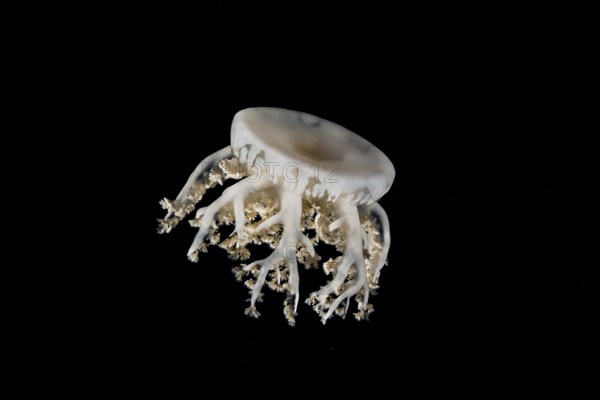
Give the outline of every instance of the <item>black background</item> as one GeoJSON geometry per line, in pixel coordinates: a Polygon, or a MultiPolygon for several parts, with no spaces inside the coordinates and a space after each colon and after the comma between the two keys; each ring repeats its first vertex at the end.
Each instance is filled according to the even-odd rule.
{"type": "MultiPolygon", "coordinates": [[[[584,11],[570,10],[554,21],[540,9],[531,9],[518,2],[404,2],[396,9],[369,1],[341,7],[318,1],[256,2],[207,1],[201,4],[97,2],[7,2],[0,7],[5,39],[1,99],[3,114],[2,177],[5,236],[2,242],[2,317],[0,327],[5,381],[29,387],[80,388],[88,392],[119,387],[150,388],[158,386],[258,393],[279,389],[314,392],[351,393],[362,387],[378,390],[480,388],[486,394],[517,385],[579,387],[597,376],[599,325],[597,316],[598,284],[591,259],[586,256],[592,185],[590,131],[580,118],[592,108],[585,98],[587,51],[583,40],[589,28],[584,11]],[[184,223],[168,236],[156,235],[156,219],[164,215],[157,202],[164,196],[174,198],[199,160],[229,144],[230,121],[237,110],[253,106],[275,106],[310,112],[348,127],[382,149],[394,163],[397,175],[393,187],[381,201],[391,220],[392,246],[370,322],[334,319],[322,326],[311,308],[301,304],[296,328],[288,327],[281,312],[281,297],[267,291],[258,321],[244,316],[246,291],[229,272],[235,265],[220,248],[212,248],[194,265],[184,257],[195,232],[184,223]]],[[[304,296],[319,282],[319,272],[308,271],[301,281],[304,296]]]]}

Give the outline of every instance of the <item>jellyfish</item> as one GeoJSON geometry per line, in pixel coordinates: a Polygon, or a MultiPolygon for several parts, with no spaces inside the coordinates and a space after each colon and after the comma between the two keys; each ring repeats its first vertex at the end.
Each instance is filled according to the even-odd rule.
{"type": "Polygon", "coordinates": [[[373,309],[368,297],[379,288],[379,278],[390,248],[390,230],[388,216],[378,201],[391,187],[395,174],[394,166],[384,153],[364,138],[337,124],[307,113],[272,107],[252,107],[237,112],[232,120],[230,145],[205,158],[194,170],[175,200],[164,199],[159,202],[168,213],[159,222],[159,233],[168,233],[182,220],[195,211],[189,223],[198,230],[187,254],[190,261],[196,262],[209,245],[217,245],[227,251],[229,257],[242,263],[233,269],[234,276],[249,289],[249,304],[244,313],[255,318],[260,315],[256,304],[262,301],[264,286],[285,294],[283,312],[289,324],[294,326],[300,299],[300,263],[306,268],[321,268],[331,279],[323,286],[308,295],[305,301],[316,311],[324,325],[333,315],[346,317],[352,300],[356,303],[354,315],[357,320],[367,320],[373,309]],[[195,209],[207,190],[223,184],[230,179],[238,181],[223,190],[222,195],[209,205],[195,209]],[[249,247],[251,245],[269,245],[273,252],[266,258],[243,263],[251,257],[249,247]],[[315,249],[322,243],[334,247],[336,256],[323,261],[315,249]],[[231,225],[231,234],[222,240],[221,233],[226,225],[231,225]]]}

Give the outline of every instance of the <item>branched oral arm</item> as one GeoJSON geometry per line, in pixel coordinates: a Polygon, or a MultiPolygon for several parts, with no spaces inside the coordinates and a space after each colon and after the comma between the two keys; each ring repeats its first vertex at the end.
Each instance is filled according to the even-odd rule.
{"type": "MultiPolygon", "coordinates": [[[[363,229],[361,225],[357,207],[345,201],[340,201],[338,209],[340,217],[329,226],[335,228],[345,227],[346,240],[345,241],[346,247],[343,255],[335,270],[335,275],[332,280],[318,291],[311,295],[311,299],[324,314],[322,314],[322,322],[325,323],[342,303],[358,293],[362,287],[365,291],[364,298],[368,301],[368,287],[366,276],[367,276],[363,253],[363,229]],[[356,276],[349,287],[344,288],[330,305],[328,303],[329,296],[334,296],[344,284],[349,274],[352,266],[356,268],[356,276]]],[[[363,304],[367,304],[363,299],[363,304]]],[[[348,306],[346,302],[346,311],[348,306]]]]}
{"type": "Polygon", "coordinates": [[[281,189],[280,200],[280,210],[277,214],[259,224],[256,230],[266,229],[276,224],[283,224],[282,236],[278,245],[274,252],[268,257],[262,260],[256,261],[244,267],[245,272],[253,269],[256,265],[260,265],[258,276],[254,284],[250,301],[250,308],[254,309],[255,303],[258,298],[266,279],[268,272],[274,267],[282,263],[286,263],[289,271],[288,286],[290,296],[294,297],[294,315],[296,312],[299,299],[299,275],[296,254],[297,247],[300,245],[304,246],[313,257],[314,255],[314,248],[308,237],[303,233],[301,228],[302,208],[302,197],[284,189],[281,189]]]}
{"type": "Polygon", "coordinates": [[[357,270],[357,276],[355,280],[352,285],[344,290],[333,302],[329,307],[328,312],[321,318],[324,325],[326,322],[342,303],[345,299],[347,301],[346,306],[346,313],[348,308],[348,303],[351,297],[357,294],[362,288],[366,291],[364,296],[366,300],[364,303],[366,306],[366,301],[368,301],[368,285],[366,285],[366,270],[364,265],[364,261],[358,261],[354,264],[357,270]]]}
{"type": "Polygon", "coordinates": [[[302,231],[301,225],[302,215],[302,197],[290,191],[283,190],[281,196],[281,207],[283,223],[283,234],[281,242],[286,246],[286,251],[289,253],[284,255],[287,259],[290,273],[288,283],[289,283],[290,295],[294,296],[294,313],[296,313],[299,299],[299,276],[296,255],[296,250],[299,245],[306,247],[312,257],[314,254],[314,247],[308,238],[302,231]]]}
{"type": "Polygon", "coordinates": [[[198,231],[191,246],[188,251],[187,255],[191,258],[205,238],[208,233],[210,228],[215,220],[216,214],[225,206],[230,203],[234,204],[235,226],[234,232],[238,233],[238,245],[244,238],[244,231],[246,220],[244,213],[244,200],[251,192],[264,188],[268,183],[267,179],[256,182],[247,180],[243,180],[224,190],[221,196],[204,209],[198,231]]]}
{"type": "MultiPolygon", "coordinates": [[[[316,310],[320,313],[324,324],[336,312],[341,315],[346,315],[351,297],[356,296],[360,316],[356,314],[359,320],[368,314],[369,284],[376,285],[381,268],[385,265],[386,258],[390,245],[389,220],[383,208],[377,203],[356,206],[346,201],[339,201],[336,205],[338,218],[328,225],[329,232],[343,229],[345,240],[345,250],[334,270],[333,279],[318,291],[312,294],[307,302],[314,305],[316,310]],[[363,249],[371,254],[369,261],[364,258],[363,249]],[[368,227],[369,222],[380,226],[378,228],[368,227]],[[366,226],[361,225],[360,215],[365,219],[366,226]],[[368,246],[374,246],[374,251],[368,246]],[[378,235],[381,239],[375,240],[378,235]]],[[[274,268],[277,279],[277,286],[281,284],[282,267],[286,270],[288,298],[284,312],[289,322],[293,324],[299,300],[299,276],[296,252],[299,246],[304,246],[311,256],[315,255],[312,241],[302,232],[302,195],[277,185],[279,191],[280,211],[259,223],[249,234],[257,233],[278,224],[282,224],[281,238],[277,247],[269,257],[252,263],[244,267],[245,272],[254,271],[256,280],[252,285],[251,306],[245,311],[250,315],[259,316],[254,305],[259,298],[269,272],[274,268]],[[293,299],[294,305],[289,303],[293,299]]],[[[233,214],[235,221],[235,227],[232,233],[237,235],[237,247],[243,246],[246,239],[245,229],[248,221],[246,217],[245,201],[252,192],[261,190],[269,186],[273,187],[273,183],[264,177],[258,181],[243,180],[224,190],[221,196],[210,205],[197,210],[195,222],[199,229],[187,255],[193,262],[196,258],[196,252],[214,225],[218,212],[229,204],[233,205],[233,214]]],[[[177,220],[183,206],[188,207],[192,200],[199,200],[200,196],[193,192],[202,175],[207,176],[207,167],[213,166],[231,155],[231,150],[226,148],[205,159],[195,170],[173,204],[180,207],[179,211],[171,220],[177,220]]],[[[212,180],[218,180],[221,175],[211,176],[212,180]]],[[[168,216],[174,214],[170,208],[168,216]]]]}
{"type": "Polygon", "coordinates": [[[200,179],[202,175],[208,171],[222,160],[233,155],[231,146],[228,146],[210,155],[200,162],[188,179],[186,183],[176,198],[174,202],[181,202],[187,197],[194,186],[200,179]]]}
{"type": "Polygon", "coordinates": [[[207,188],[214,186],[217,182],[212,182],[208,177],[213,168],[223,160],[232,156],[232,150],[230,145],[212,154],[199,163],[190,176],[174,201],[165,198],[160,201],[161,206],[168,211],[164,219],[159,219],[159,233],[169,233],[179,222],[183,218],[193,210],[195,206],[202,198],[207,188]]]}

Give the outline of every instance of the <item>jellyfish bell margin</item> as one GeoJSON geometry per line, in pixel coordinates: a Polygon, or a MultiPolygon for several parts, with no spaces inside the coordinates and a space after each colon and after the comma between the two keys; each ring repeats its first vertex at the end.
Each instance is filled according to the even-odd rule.
{"type": "Polygon", "coordinates": [[[185,217],[196,211],[189,224],[199,228],[187,254],[191,261],[197,262],[210,245],[217,245],[226,250],[230,258],[244,262],[250,259],[248,244],[267,245],[274,249],[270,256],[242,264],[232,269],[236,278],[250,290],[250,306],[244,311],[248,316],[259,317],[257,303],[262,302],[262,290],[265,285],[271,289],[285,294],[284,314],[289,324],[294,326],[300,298],[300,282],[299,263],[306,268],[321,268],[332,279],[305,300],[318,314],[324,324],[334,315],[346,317],[353,299],[356,304],[354,315],[357,320],[367,319],[373,310],[368,298],[379,286],[379,277],[390,247],[390,230],[388,217],[378,201],[391,187],[395,174],[394,168],[387,156],[367,140],[339,125],[307,113],[271,107],[258,107],[241,110],[234,116],[231,131],[231,145],[208,156],[196,167],[175,200],[164,199],[159,203],[168,213],[159,223],[159,233],[168,233],[185,217]],[[195,210],[206,191],[231,179],[239,181],[224,190],[221,196],[209,205],[195,210]],[[320,243],[333,245],[342,255],[323,261],[314,248],[320,243]],[[226,238],[220,238],[219,226],[234,225],[233,232],[226,238]],[[306,231],[315,232],[313,237],[307,236],[306,231]]]}

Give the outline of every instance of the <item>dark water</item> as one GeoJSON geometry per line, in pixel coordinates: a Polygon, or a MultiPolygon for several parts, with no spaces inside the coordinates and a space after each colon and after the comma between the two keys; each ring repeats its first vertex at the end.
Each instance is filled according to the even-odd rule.
{"type": "MultiPolygon", "coordinates": [[[[584,385],[597,375],[599,290],[587,229],[591,199],[591,153],[583,117],[591,108],[582,93],[568,95],[564,90],[586,88],[585,45],[579,40],[542,34],[550,24],[539,10],[530,10],[518,2],[507,3],[425,6],[412,2],[395,9],[366,4],[338,9],[320,2],[226,4],[217,0],[197,6],[147,5],[137,8],[117,1],[34,5],[6,2],[1,5],[11,43],[5,61],[13,68],[2,77],[1,103],[4,113],[2,176],[5,236],[2,242],[2,310],[0,338],[8,382],[31,382],[55,388],[171,387],[236,391],[247,385],[316,392],[315,382],[324,382],[328,391],[351,393],[363,384],[380,390],[478,388],[494,393],[498,388],[584,385]],[[164,215],[157,202],[164,196],[174,198],[197,163],[209,154],[228,145],[230,122],[235,112],[249,106],[275,106],[304,111],[334,121],[364,136],[388,155],[397,170],[393,187],[381,201],[391,220],[392,246],[370,322],[334,319],[324,327],[309,307],[301,303],[297,327],[288,327],[281,312],[283,297],[267,291],[258,321],[243,316],[247,292],[229,272],[235,265],[220,248],[213,248],[194,265],[184,257],[195,232],[184,223],[168,236],[156,235],[156,219],[164,215]]],[[[577,12],[562,19],[574,36],[585,37],[586,19],[577,12]]],[[[301,271],[304,296],[323,279],[318,271],[301,271]]],[[[208,193],[204,206],[219,195],[208,193]]]]}

